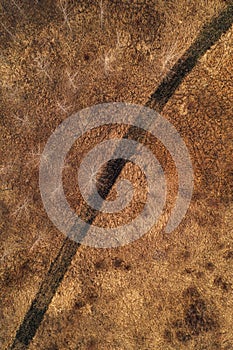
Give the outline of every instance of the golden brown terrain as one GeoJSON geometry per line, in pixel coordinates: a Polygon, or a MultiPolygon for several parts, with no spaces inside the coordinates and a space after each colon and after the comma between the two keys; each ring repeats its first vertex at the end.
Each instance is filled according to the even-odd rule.
{"type": "MultiPolygon", "coordinates": [[[[232,287],[233,231],[232,212],[233,208],[232,125],[232,104],[233,30],[231,25],[225,32],[219,25],[220,36],[201,54],[190,71],[186,73],[165,103],[155,103],[154,107],[174,125],[186,143],[192,159],[194,174],[194,191],[190,207],[180,226],[169,235],[164,230],[175,194],[177,183],[176,172],[168,154],[155,143],[151,147],[164,167],[168,179],[169,193],[167,207],[156,226],[140,239],[127,246],[111,249],[94,249],[69,241],[54,227],[43,208],[38,183],[40,155],[49,136],[62,121],[73,113],[98,103],[119,101],[145,105],[164,79],[180,72],[172,68],[200,35],[202,28],[224,12],[223,23],[232,22],[232,2],[219,0],[128,1],[124,0],[77,1],[53,0],[32,1],[26,0],[1,0],[1,145],[1,192],[0,209],[1,255],[0,259],[1,319],[0,349],[61,350],[65,349],[162,350],[233,350],[233,291],[232,287]]],[[[104,129],[101,134],[96,131],[86,137],[83,151],[89,149],[96,142],[116,134],[123,136],[124,129],[104,129]]],[[[143,196],[140,170],[128,164],[119,176],[127,177],[135,184],[137,197],[143,196]]],[[[75,186],[72,179],[76,165],[75,151],[80,150],[81,143],[73,148],[69,160],[69,170],[64,175],[66,193],[75,186]]],[[[70,202],[79,212],[78,198],[70,195],[70,202]]],[[[135,204],[132,213],[141,209],[135,204]]],[[[114,195],[114,186],[108,198],[114,195]]],[[[214,37],[215,29],[208,34],[214,37]]],[[[105,218],[98,218],[100,225],[105,218]]]]}

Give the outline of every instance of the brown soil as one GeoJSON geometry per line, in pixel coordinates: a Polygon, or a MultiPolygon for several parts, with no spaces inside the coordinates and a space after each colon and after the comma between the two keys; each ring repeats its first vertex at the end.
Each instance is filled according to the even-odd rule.
{"type": "MultiPolygon", "coordinates": [[[[40,295],[38,315],[47,302],[48,309],[35,327],[35,334],[29,342],[31,328],[24,336],[24,343],[17,340],[15,349],[63,350],[90,349],[180,350],[184,349],[211,350],[216,349],[233,350],[233,302],[231,265],[233,253],[232,209],[232,65],[233,32],[231,28],[205,53],[168,101],[162,113],[177,129],[187,144],[192,159],[195,177],[193,198],[186,216],[178,228],[171,234],[166,234],[164,230],[177,186],[177,179],[174,165],[165,150],[154,141],[152,148],[165,170],[169,187],[169,193],[166,210],[156,226],[138,241],[124,247],[104,250],[71,244],[62,250],[72,249],[66,263],[67,271],[55,272],[62,280],[55,281],[46,277],[52,263],[63,245],[65,238],[51,223],[43,207],[38,186],[39,161],[42,150],[49,136],[62,121],[73,113],[98,103],[120,101],[144,105],[174,65],[196,39],[202,27],[231,3],[231,1],[214,0],[202,1],[135,1],[118,0],[110,1],[57,1],[1,0],[1,13],[1,144],[2,148],[0,205],[1,259],[0,263],[1,305],[0,317],[2,321],[0,344],[1,349],[9,349],[43,281],[47,281],[47,289],[40,295]]],[[[136,201],[143,200],[143,175],[131,164],[127,164],[120,176],[129,178],[136,187],[136,201]]],[[[74,208],[78,197],[72,197],[73,181],[73,168],[76,164],[75,146],[69,156],[70,171],[64,174],[65,188],[74,208]]],[[[86,150],[100,139],[122,134],[125,130],[105,129],[100,134],[96,131],[86,136],[86,150]]],[[[137,203],[120,217],[114,218],[98,217],[99,223],[105,225],[127,221],[131,211],[135,216],[140,208],[137,203]]],[[[114,185],[108,198],[114,195],[114,185]]]]}

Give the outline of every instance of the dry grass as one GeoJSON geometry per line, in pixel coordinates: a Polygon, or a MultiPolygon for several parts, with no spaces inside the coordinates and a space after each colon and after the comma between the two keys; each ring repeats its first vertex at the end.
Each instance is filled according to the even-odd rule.
{"type": "MultiPolygon", "coordinates": [[[[1,26],[2,36],[1,67],[1,140],[3,152],[1,168],[2,179],[0,208],[1,220],[1,318],[4,324],[0,336],[0,348],[8,349],[20,324],[53,260],[54,260],[65,238],[53,226],[43,209],[38,186],[38,167],[43,146],[52,132],[67,116],[81,109],[100,102],[122,101],[144,104],[160,82],[193,41],[203,24],[225,6],[225,1],[133,1],[66,1],[62,0],[42,2],[1,1],[1,26]]],[[[232,29],[201,60],[166,107],[163,113],[177,128],[190,149],[195,171],[195,190],[191,206],[183,223],[171,236],[165,235],[162,229],[167,219],[167,211],[156,226],[144,237],[131,245],[113,250],[96,250],[84,246],[79,249],[61,284],[29,349],[137,349],[180,350],[185,349],[210,350],[217,349],[228,350],[233,347],[232,320],[232,282],[231,270],[233,245],[232,220],[232,166],[230,157],[232,132],[232,94],[230,88],[232,73],[232,29]]],[[[171,202],[176,184],[172,166],[160,149],[156,151],[166,169],[171,189],[171,202]]],[[[88,134],[83,147],[87,149],[94,144],[88,134]]],[[[133,178],[137,171],[130,166],[125,175],[133,178]]],[[[75,158],[70,157],[70,171],[75,171],[75,158]]],[[[95,133],[96,142],[104,137],[95,133]]]]}

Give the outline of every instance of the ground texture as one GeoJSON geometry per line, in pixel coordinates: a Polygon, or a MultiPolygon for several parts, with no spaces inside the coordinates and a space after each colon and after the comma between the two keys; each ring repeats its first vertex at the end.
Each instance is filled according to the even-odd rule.
{"type": "MultiPolygon", "coordinates": [[[[216,0],[132,1],[121,0],[105,1],[53,1],[1,0],[1,69],[1,191],[0,211],[1,255],[0,268],[1,316],[0,349],[61,350],[65,349],[174,350],[190,349],[201,350],[233,350],[233,295],[232,290],[233,228],[232,105],[233,96],[232,81],[233,53],[232,2],[216,0]],[[151,106],[157,110],[175,126],[186,143],[192,159],[194,174],[194,193],[187,215],[173,234],[166,234],[164,230],[177,188],[177,179],[174,165],[165,150],[153,140],[146,140],[164,168],[169,186],[167,205],[157,225],[139,240],[129,245],[115,249],[96,249],[83,246],[69,240],[53,226],[43,208],[38,183],[40,155],[49,136],[62,121],[73,113],[95,104],[119,101],[151,106]]],[[[76,193],[73,178],[79,156],[100,141],[111,136],[123,136],[125,131],[124,127],[94,130],[72,148],[64,175],[64,186],[72,207],[85,214],[85,210],[78,205],[80,199],[76,193]]],[[[136,204],[122,217],[96,217],[98,224],[113,225],[128,219],[129,213],[137,214],[143,201],[143,177],[139,169],[128,163],[119,176],[129,178],[136,186],[136,204]]],[[[115,197],[114,185],[108,195],[115,197]]]]}

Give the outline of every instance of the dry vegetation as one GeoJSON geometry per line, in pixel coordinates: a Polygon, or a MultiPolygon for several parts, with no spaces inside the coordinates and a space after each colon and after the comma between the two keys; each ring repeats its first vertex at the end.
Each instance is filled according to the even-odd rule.
{"type": "MultiPolygon", "coordinates": [[[[38,185],[38,169],[41,152],[52,131],[66,118],[73,113],[97,103],[117,101],[145,104],[151,94],[196,37],[202,26],[229,3],[221,0],[195,1],[178,0],[170,1],[83,0],[79,1],[53,0],[32,1],[26,0],[0,0],[1,64],[1,169],[0,209],[1,255],[0,261],[1,291],[1,318],[0,349],[9,349],[18,328],[51,264],[63,243],[64,237],[50,222],[43,208],[38,185]]],[[[204,350],[233,350],[232,315],[233,302],[231,266],[233,253],[232,210],[232,57],[233,37],[231,28],[200,61],[165,107],[163,115],[171,121],[187,143],[193,161],[195,176],[194,196],[186,217],[173,235],[166,235],[163,230],[168,214],[167,210],[154,229],[132,245],[112,250],[99,250],[80,246],[46,313],[45,317],[29,347],[30,350],[97,349],[174,350],[190,349],[204,350]]],[[[81,144],[75,146],[70,154],[65,180],[67,193],[73,207],[79,198],[72,195],[75,191],[73,175],[76,170],[75,152],[81,144]]],[[[152,144],[152,148],[165,168],[169,183],[171,204],[176,187],[173,165],[164,151],[152,144]]],[[[123,130],[105,130],[100,134],[96,131],[86,137],[84,151],[103,138],[115,133],[122,134],[123,130]]],[[[139,170],[129,166],[122,175],[128,177],[137,185],[139,170]]]]}

